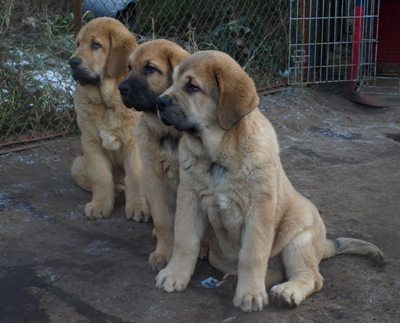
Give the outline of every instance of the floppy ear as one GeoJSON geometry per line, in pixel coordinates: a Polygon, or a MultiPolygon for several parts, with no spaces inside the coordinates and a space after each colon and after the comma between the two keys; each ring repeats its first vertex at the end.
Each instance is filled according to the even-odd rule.
{"type": "Polygon", "coordinates": [[[127,69],[129,58],[129,56],[132,52],[138,45],[136,40],[133,34],[131,34],[126,28],[125,30],[121,28],[110,33],[110,48],[108,60],[107,65],[107,73],[109,77],[113,77],[121,73],[127,69]]]}
{"type": "Polygon", "coordinates": [[[177,49],[170,49],[168,55],[169,62],[171,69],[171,73],[177,65],[182,61],[189,56],[190,56],[190,53],[180,47],[178,48],[177,46],[177,49]]]}
{"type": "Polygon", "coordinates": [[[218,118],[219,124],[224,130],[228,130],[234,126],[246,115],[252,111],[258,106],[259,100],[253,80],[243,71],[239,65],[235,66],[234,64],[221,64],[216,67],[215,75],[219,88],[220,96],[218,106],[218,118]]]}

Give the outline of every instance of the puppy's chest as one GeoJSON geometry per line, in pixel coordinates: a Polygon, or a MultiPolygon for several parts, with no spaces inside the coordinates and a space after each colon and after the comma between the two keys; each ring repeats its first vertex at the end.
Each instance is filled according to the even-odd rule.
{"type": "Polygon", "coordinates": [[[168,134],[157,135],[148,131],[144,131],[138,127],[135,129],[135,133],[138,139],[138,142],[141,153],[141,157],[145,165],[152,165],[153,173],[161,178],[168,179],[179,179],[179,157],[178,149],[180,138],[181,137],[168,134]]]}
{"type": "Polygon", "coordinates": [[[121,146],[121,137],[118,132],[117,129],[107,128],[104,127],[99,129],[99,135],[101,139],[103,147],[108,150],[114,151],[118,150],[121,146]]]}
{"type": "Polygon", "coordinates": [[[172,179],[177,177],[179,172],[179,163],[178,152],[179,140],[181,139],[176,137],[167,135],[159,139],[159,144],[160,162],[160,166],[164,175],[168,178],[172,179]]]}
{"type": "Polygon", "coordinates": [[[134,122],[133,118],[129,115],[122,115],[109,111],[106,116],[99,121],[98,131],[101,139],[102,145],[106,150],[116,151],[122,147],[125,147],[132,139],[134,137],[133,132],[134,122]]]}
{"type": "Polygon", "coordinates": [[[242,173],[224,166],[219,163],[215,162],[213,163],[198,163],[193,165],[193,174],[197,174],[193,178],[192,186],[200,198],[203,210],[206,212],[210,223],[216,231],[226,232],[230,235],[236,235],[241,229],[243,222],[246,209],[249,203],[249,191],[246,190],[243,184],[246,182],[242,173]]]}

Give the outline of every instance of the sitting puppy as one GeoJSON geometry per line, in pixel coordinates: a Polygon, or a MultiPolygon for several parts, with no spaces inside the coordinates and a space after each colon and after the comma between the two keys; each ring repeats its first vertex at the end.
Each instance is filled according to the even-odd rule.
{"type": "Polygon", "coordinates": [[[129,57],[129,73],[118,87],[120,91],[122,100],[126,106],[142,112],[135,131],[140,149],[140,153],[143,164],[141,176],[141,186],[149,203],[157,237],[157,246],[155,251],[149,255],[149,267],[154,270],[162,269],[172,256],[173,246],[174,222],[176,207],[176,197],[179,180],[178,146],[182,133],[163,124],[157,115],[156,100],[166,89],[172,85],[172,75],[173,69],[190,54],[173,42],[160,39],[144,43],[137,47],[129,57]]]}
{"type": "Polygon", "coordinates": [[[78,83],[74,95],[74,105],[77,115],[78,124],[82,134],[81,139],[84,156],[76,158],[72,166],[72,175],[75,181],[81,188],[93,192],[92,201],[86,205],[84,212],[87,218],[92,219],[108,218],[113,209],[115,195],[113,190],[125,190],[126,208],[126,218],[138,221],[147,221],[151,219],[144,196],[140,188],[139,177],[142,165],[139,154],[139,150],[133,130],[139,119],[140,113],[126,108],[121,100],[117,86],[128,72],[128,59],[129,55],[137,45],[135,38],[119,21],[111,18],[96,18],[83,27],[75,39],[75,50],[69,61],[73,77],[78,83]]]}
{"type": "Polygon", "coordinates": [[[361,240],[341,238],[327,241],[325,226],[315,206],[295,190],[288,179],[281,165],[277,138],[273,127],[257,108],[259,101],[253,81],[231,57],[221,52],[205,51],[191,55],[177,66],[173,74],[173,84],[158,100],[159,115],[166,125],[172,124],[176,129],[185,132],[179,144],[180,182],[178,189],[173,257],[167,267],[157,274],[156,286],[168,292],[185,290],[195,267],[201,238],[206,230],[211,231],[208,235],[210,263],[224,273],[237,272],[238,281],[233,303],[244,311],[260,310],[269,303],[265,283],[268,263],[278,259],[284,266],[288,280],[271,288],[271,300],[280,306],[295,307],[309,295],[322,288],[323,279],[319,272],[318,265],[321,260],[342,253],[352,253],[369,256],[380,266],[384,265],[383,255],[377,247],[361,240]]]}

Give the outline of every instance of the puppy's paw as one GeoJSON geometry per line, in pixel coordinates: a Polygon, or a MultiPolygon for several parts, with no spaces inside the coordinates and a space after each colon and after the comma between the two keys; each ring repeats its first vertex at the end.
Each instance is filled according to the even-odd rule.
{"type": "Polygon", "coordinates": [[[190,275],[183,275],[183,274],[176,271],[171,270],[167,267],[159,272],[156,278],[156,287],[162,289],[167,292],[171,292],[178,291],[178,292],[183,291],[186,287],[190,279],[190,275]]]}
{"type": "Polygon", "coordinates": [[[114,207],[117,208],[122,207],[125,203],[125,194],[124,190],[120,190],[119,192],[115,191],[114,203],[114,207]]]}
{"type": "Polygon", "coordinates": [[[232,298],[234,295],[236,290],[237,284],[237,273],[227,273],[223,278],[223,280],[218,283],[217,286],[218,293],[223,296],[228,298],[232,298]]]}
{"type": "Polygon", "coordinates": [[[110,205],[106,204],[92,202],[87,204],[86,205],[84,211],[85,216],[89,219],[101,219],[110,217],[111,213],[113,209],[113,205],[111,203],[110,205]]]}
{"type": "Polygon", "coordinates": [[[170,260],[172,256],[172,254],[164,254],[156,251],[152,253],[151,253],[149,257],[149,261],[148,261],[150,269],[154,271],[158,271],[162,269],[167,265],[170,260]]]}
{"type": "Polygon", "coordinates": [[[199,254],[198,258],[199,257],[201,259],[207,259],[208,257],[209,252],[209,248],[208,244],[206,244],[202,242],[201,244],[201,248],[199,254]]]}
{"type": "Polygon", "coordinates": [[[126,207],[126,212],[125,210],[126,218],[129,220],[133,220],[140,223],[141,222],[147,222],[151,221],[152,218],[149,211],[145,209],[137,208],[126,207]]]}
{"type": "Polygon", "coordinates": [[[281,284],[277,285],[271,288],[270,295],[270,299],[271,303],[277,306],[285,308],[295,308],[300,304],[303,299],[302,293],[297,290],[290,282],[288,282],[281,284]]]}
{"type": "Polygon", "coordinates": [[[233,303],[235,307],[240,309],[245,312],[257,311],[261,311],[264,307],[268,305],[268,296],[264,287],[264,289],[257,292],[251,293],[242,292],[237,290],[234,298],[233,303]]]}

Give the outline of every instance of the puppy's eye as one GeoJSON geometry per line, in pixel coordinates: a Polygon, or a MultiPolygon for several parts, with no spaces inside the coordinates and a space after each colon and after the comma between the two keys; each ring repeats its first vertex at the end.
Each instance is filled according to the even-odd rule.
{"type": "Polygon", "coordinates": [[[188,86],[187,91],[190,92],[196,92],[200,90],[200,88],[192,83],[189,83],[188,86]]]}
{"type": "Polygon", "coordinates": [[[157,70],[156,68],[150,65],[147,65],[145,68],[145,72],[151,74],[156,72],[157,70]]]}
{"type": "Polygon", "coordinates": [[[99,49],[101,46],[99,43],[93,42],[92,41],[91,47],[94,49],[99,49]]]}

